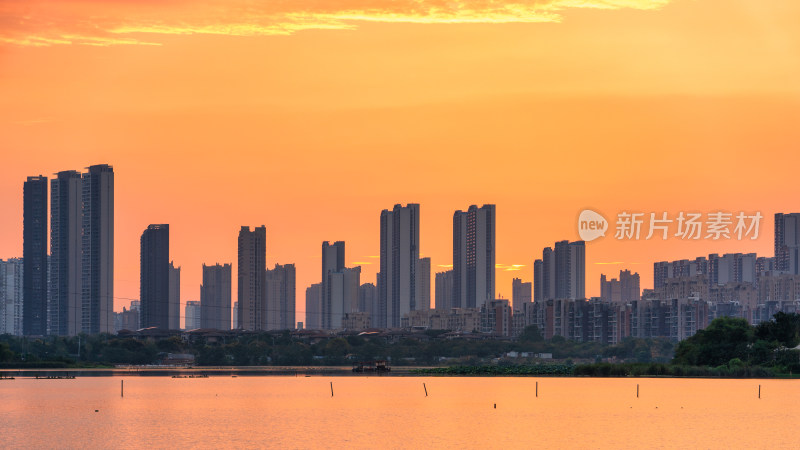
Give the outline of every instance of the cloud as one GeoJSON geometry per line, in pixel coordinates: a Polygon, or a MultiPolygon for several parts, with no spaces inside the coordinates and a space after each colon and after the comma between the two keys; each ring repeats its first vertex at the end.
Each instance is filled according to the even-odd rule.
{"type": "Polygon", "coordinates": [[[0,5],[0,44],[41,47],[59,45],[111,46],[116,45],[161,45],[159,38],[164,35],[206,35],[251,36],[289,35],[300,31],[316,29],[352,30],[365,22],[436,24],[561,22],[564,11],[571,9],[632,9],[649,10],[661,8],[673,0],[513,0],[508,2],[499,0],[282,0],[266,2],[243,0],[189,2],[185,0],[175,0],[162,2],[119,0],[106,2],[69,0],[63,1],[41,1],[5,0],[0,5]]]}
{"type": "Polygon", "coordinates": [[[520,271],[526,265],[516,264],[508,265],[497,263],[496,263],[495,267],[504,271],[520,271]]]}

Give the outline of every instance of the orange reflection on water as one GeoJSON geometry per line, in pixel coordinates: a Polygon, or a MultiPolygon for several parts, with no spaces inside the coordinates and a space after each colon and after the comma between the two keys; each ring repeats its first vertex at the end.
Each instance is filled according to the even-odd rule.
{"type": "Polygon", "coordinates": [[[409,448],[426,447],[494,448],[509,447],[590,447],[594,448],[677,447],[788,448],[797,442],[793,427],[800,416],[795,407],[800,399],[797,381],[765,380],[517,378],[317,377],[240,377],[236,378],[176,379],[161,377],[126,377],[80,378],[73,380],[5,380],[0,388],[0,416],[4,425],[3,439],[5,447],[84,447],[88,448],[115,447],[278,447],[282,448],[371,447],[409,448]],[[120,379],[125,380],[125,398],[120,397],[120,379]],[[638,383],[641,397],[635,397],[638,383]],[[757,396],[761,384],[762,399],[757,396]]]}

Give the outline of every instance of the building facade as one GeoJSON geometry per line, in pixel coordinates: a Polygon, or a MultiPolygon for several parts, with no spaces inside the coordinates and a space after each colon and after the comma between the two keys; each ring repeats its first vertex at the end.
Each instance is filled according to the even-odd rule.
{"type": "Polygon", "coordinates": [[[82,203],[81,174],[77,171],[63,171],[58,173],[56,178],[51,180],[50,284],[50,297],[48,302],[49,334],[64,336],[74,336],[82,331],[82,268],[82,203]]]}
{"type": "Polygon", "coordinates": [[[200,290],[201,316],[201,328],[208,329],[228,330],[232,329],[231,297],[232,287],[232,264],[216,264],[212,266],[203,264],[202,269],[203,280],[200,290]]]}
{"type": "Polygon", "coordinates": [[[114,269],[114,176],[113,167],[102,164],[90,166],[87,172],[83,173],[81,182],[82,200],[81,271],[82,298],[81,325],[83,333],[94,334],[113,331],[114,269]]]}
{"type": "Polygon", "coordinates": [[[264,296],[266,292],[265,280],[266,274],[266,229],[263,225],[252,230],[246,226],[241,227],[238,238],[238,290],[237,294],[238,302],[238,328],[245,330],[258,330],[266,321],[266,304],[264,296]]]}
{"type": "Polygon", "coordinates": [[[47,219],[47,177],[41,176],[28,177],[24,184],[23,197],[24,208],[23,227],[23,335],[47,335],[47,299],[48,289],[47,244],[48,240],[47,219]]]}
{"type": "Polygon", "coordinates": [[[169,255],[169,224],[150,224],[143,233],[140,240],[141,249],[140,256],[140,290],[141,312],[141,324],[143,328],[155,327],[162,329],[170,329],[170,283],[171,273],[169,255]]]}
{"type": "Polygon", "coordinates": [[[454,274],[453,297],[453,307],[464,308],[478,308],[488,301],[495,300],[495,260],[496,210],[495,205],[488,204],[479,208],[475,205],[470,206],[466,212],[456,211],[453,217],[453,268],[454,274]]]}

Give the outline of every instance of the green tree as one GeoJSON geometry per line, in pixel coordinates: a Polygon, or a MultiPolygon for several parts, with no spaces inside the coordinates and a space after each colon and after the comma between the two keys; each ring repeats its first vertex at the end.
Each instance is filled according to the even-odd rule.
{"type": "Polygon", "coordinates": [[[540,342],[544,340],[544,339],[537,325],[530,325],[525,327],[519,337],[519,340],[522,342],[529,343],[540,342]]]}
{"type": "Polygon", "coordinates": [[[694,335],[679,343],[672,363],[686,365],[725,366],[732,358],[747,358],[748,352],[748,346],[753,340],[753,329],[744,318],[721,317],[713,320],[705,330],[700,330],[694,335]]]}

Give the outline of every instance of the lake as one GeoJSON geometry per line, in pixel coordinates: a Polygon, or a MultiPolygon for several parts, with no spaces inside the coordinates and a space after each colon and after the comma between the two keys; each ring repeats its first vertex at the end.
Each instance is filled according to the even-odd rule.
{"type": "Polygon", "coordinates": [[[0,381],[0,443],[3,448],[197,448],[237,447],[308,448],[352,447],[359,448],[535,448],[797,448],[800,442],[797,425],[800,421],[800,380],[653,379],[412,377],[301,376],[179,378],[148,376],[93,377],[59,380],[18,379],[0,381]],[[124,397],[120,397],[120,381],[124,379],[124,397]]]}

